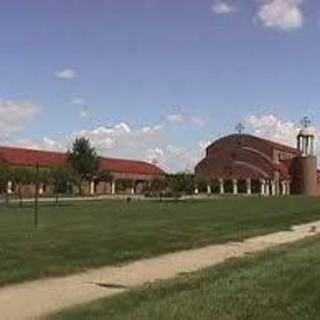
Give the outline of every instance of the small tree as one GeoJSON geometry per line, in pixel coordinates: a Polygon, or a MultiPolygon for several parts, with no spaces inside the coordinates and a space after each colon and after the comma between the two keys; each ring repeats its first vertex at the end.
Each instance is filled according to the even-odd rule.
{"type": "Polygon", "coordinates": [[[78,180],[79,192],[82,196],[82,184],[84,181],[88,182],[93,180],[97,174],[98,170],[99,163],[99,159],[96,152],[94,147],[92,147],[89,140],[83,137],[81,138],[77,138],[74,142],[72,147],[72,151],[70,152],[69,159],[71,165],[75,172],[78,176],[78,180]]]}
{"type": "Polygon", "coordinates": [[[68,184],[72,182],[73,180],[73,175],[71,169],[68,167],[55,167],[50,170],[49,175],[49,180],[50,182],[53,186],[53,193],[55,194],[56,204],[58,204],[59,198],[60,195],[66,193],[68,190],[68,184]]]}
{"type": "Polygon", "coordinates": [[[41,169],[40,168],[38,177],[34,177],[39,179],[38,180],[38,181],[33,181],[36,185],[36,182],[39,184],[39,183],[46,184],[50,183],[51,181],[51,170],[49,169],[41,169]]]}
{"type": "Polygon", "coordinates": [[[167,181],[169,189],[176,195],[185,194],[191,194],[193,193],[195,184],[194,179],[194,175],[186,173],[177,173],[179,174],[175,174],[167,176],[167,181]]]}
{"type": "Polygon", "coordinates": [[[8,184],[9,183],[11,176],[11,172],[10,168],[4,165],[0,165],[0,190],[1,190],[5,193],[6,201],[7,205],[9,202],[8,184]]]}
{"type": "Polygon", "coordinates": [[[117,185],[117,189],[121,192],[126,192],[127,190],[132,188],[133,186],[133,181],[129,179],[122,179],[118,181],[117,185]]]}
{"type": "Polygon", "coordinates": [[[162,198],[162,194],[164,190],[165,190],[167,186],[167,182],[166,179],[153,179],[148,185],[148,187],[146,187],[146,191],[147,189],[151,194],[153,196],[158,196],[161,198],[162,198]]]}
{"type": "Polygon", "coordinates": [[[194,183],[197,187],[200,192],[205,192],[207,191],[207,187],[209,183],[210,185],[210,180],[204,177],[195,177],[194,179],[194,183]]]}
{"type": "Polygon", "coordinates": [[[28,168],[14,168],[12,174],[12,179],[17,187],[19,200],[19,206],[22,207],[23,205],[23,195],[22,190],[23,186],[29,185],[34,183],[36,179],[36,174],[34,169],[28,168]]]}

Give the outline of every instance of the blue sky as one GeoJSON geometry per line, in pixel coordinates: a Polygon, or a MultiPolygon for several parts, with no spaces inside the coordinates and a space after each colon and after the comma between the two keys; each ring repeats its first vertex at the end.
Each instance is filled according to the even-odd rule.
{"type": "Polygon", "coordinates": [[[3,0],[0,4],[0,71],[0,123],[1,143],[60,150],[68,147],[74,136],[82,134],[88,136],[103,155],[136,158],[154,161],[171,170],[190,168],[201,155],[201,148],[216,137],[233,132],[236,124],[240,121],[246,123],[247,131],[292,144],[298,122],[305,115],[310,116],[317,127],[320,121],[318,110],[319,94],[319,60],[320,4],[313,0],[249,0],[245,1],[201,0],[67,0],[63,1],[35,0],[3,0]]]}

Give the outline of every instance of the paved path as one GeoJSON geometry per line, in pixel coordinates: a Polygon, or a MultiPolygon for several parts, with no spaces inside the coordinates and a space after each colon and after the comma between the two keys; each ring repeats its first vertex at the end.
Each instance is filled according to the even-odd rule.
{"type": "Polygon", "coordinates": [[[224,262],[227,258],[239,257],[279,245],[294,242],[320,233],[320,221],[294,227],[290,230],[252,238],[240,243],[235,242],[219,245],[214,245],[199,249],[188,250],[145,260],[138,261],[127,265],[115,267],[105,267],[79,274],[60,278],[38,280],[22,284],[5,287],[0,290],[0,318],[6,320],[21,320],[38,319],[52,313],[68,307],[89,302],[104,297],[115,295],[134,287],[158,280],[172,278],[181,273],[195,271],[224,262]]]}

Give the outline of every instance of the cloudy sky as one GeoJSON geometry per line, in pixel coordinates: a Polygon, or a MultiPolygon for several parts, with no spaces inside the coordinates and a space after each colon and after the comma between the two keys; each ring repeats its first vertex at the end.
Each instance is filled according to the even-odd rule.
{"type": "Polygon", "coordinates": [[[242,120],[247,132],[292,144],[301,118],[308,114],[316,128],[320,123],[319,103],[320,73],[320,3],[316,0],[87,0],[1,0],[0,5],[0,144],[59,150],[65,150],[76,136],[84,135],[90,138],[101,154],[106,156],[132,158],[155,161],[165,169],[172,171],[190,169],[201,156],[206,145],[217,137],[234,132],[235,125],[242,120]]]}

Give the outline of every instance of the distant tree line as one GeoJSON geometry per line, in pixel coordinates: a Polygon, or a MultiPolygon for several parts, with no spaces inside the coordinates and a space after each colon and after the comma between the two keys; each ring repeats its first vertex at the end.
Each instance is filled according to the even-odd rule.
{"type": "Polygon", "coordinates": [[[198,177],[191,173],[181,172],[179,173],[166,175],[165,179],[158,180],[158,179],[152,181],[151,185],[149,186],[147,194],[154,196],[158,196],[179,198],[184,195],[193,195],[196,188],[201,192],[207,192],[207,184],[213,185],[214,189],[219,186],[215,186],[213,181],[210,181],[204,178],[198,177]]]}

